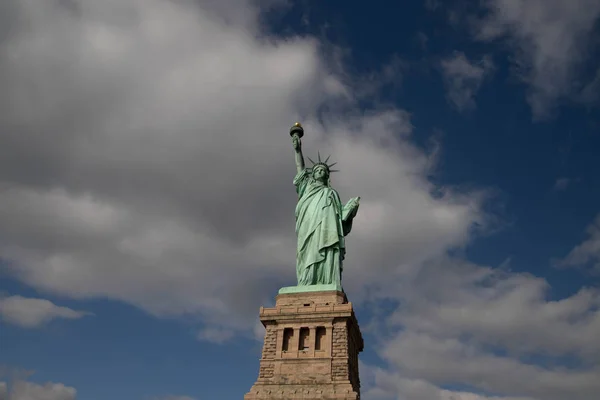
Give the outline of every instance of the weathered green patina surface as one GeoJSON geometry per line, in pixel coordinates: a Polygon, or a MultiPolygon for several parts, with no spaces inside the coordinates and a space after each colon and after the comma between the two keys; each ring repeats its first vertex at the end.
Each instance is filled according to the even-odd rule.
{"type": "Polygon", "coordinates": [[[287,293],[320,290],[342,290],[341,279],[345,254],[345,236],[349,234],[352,228],[352,223],[359,207],[359,197],[350,199],[347,204],[342,205],[339,195],[330,185],[331,165],[326,164],[329,159],[322,161],[320,157],[316,163],[309,159],[314,165],[310,168],[306,168],[301,146],[301,138],[305,132],[298,122],[289,130],[296,155],[296,161],[297,173],[293,181],[298,195],[298,202],[295,210],[297,242],[296,267],[298,285],[294,287],[282,288],[279,293],[287,293]]]}

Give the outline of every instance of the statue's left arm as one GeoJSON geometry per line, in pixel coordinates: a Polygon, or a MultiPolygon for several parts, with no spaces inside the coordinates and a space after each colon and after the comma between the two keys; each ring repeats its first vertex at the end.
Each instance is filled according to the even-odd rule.
{"type": "Polygon", "coordinates": [[[347,236],[351,232],[353,220],[357,213],[358,212],[360,197],[356,197],[349,200],[347,204],[343,207],[342,214],[342,222],[343,232],[344,236],[347,236]]]}

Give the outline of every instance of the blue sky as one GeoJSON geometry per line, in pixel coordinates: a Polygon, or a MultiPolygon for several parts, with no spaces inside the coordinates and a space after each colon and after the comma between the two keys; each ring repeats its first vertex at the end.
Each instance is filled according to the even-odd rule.
{"type": "Polygon", "coordinates": [[[364,399],[517,400],[592,399],[600,388],[600,311],[600,181],[596,155],[600,147],[599,0],[404,1],[394,6],[385,1],[183,1],[147,0],[42,2],[11,0],[0,5],[0,50],[0,82],[3,88],[0,131],[0,400],[87,399],[189,400],[242,398],[257,378],[263,330],[257,320],[259,306],[272,304],[278,288],[294,284],[294,160],[287,130],[297,120],[304,122],[306,154],[331,153],[341,170],[332,178],[343,199],[361,195],[361,207],[349,239],[344,284],[366,339],[360,372],[364,399]]]}

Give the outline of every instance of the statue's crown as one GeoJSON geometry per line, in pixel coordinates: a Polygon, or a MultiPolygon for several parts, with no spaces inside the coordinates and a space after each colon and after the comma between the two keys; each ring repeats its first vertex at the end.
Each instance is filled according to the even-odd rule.
{"type": "Polygon", "coordinates": [[[320,166],[325,168],[328,172],[329,173],[334,172],[338,172],[338,170],[333,170],[330,168],[338,163],[329,164],[328,166],[327,161],[329,160],[330,156],[328,156],[323,162],[321,159],[320,153],[318,153],[318,162],[314,162],[313,160],[308,157],[309,161],[313,164],[310,170],[314,170],[315,168],[320,166]]]}

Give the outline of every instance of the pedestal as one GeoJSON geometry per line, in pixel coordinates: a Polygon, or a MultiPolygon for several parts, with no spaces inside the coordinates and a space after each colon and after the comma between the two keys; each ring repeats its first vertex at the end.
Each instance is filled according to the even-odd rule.
{"type": "Polygon", "coordinates": [[[258,400],[277,399],[282,400],[299,399],[360,400],[360,385],[358,367],[358,353],[363,350],[363,339],[352,306],[348,301],[344,293],[339,291],[321,291],[319,292],[291,293],[278,294],[274,308],[260,308],[260,319],[266,330],[258,378],[248,393],[244,396],[244,400],[258,400]]]}

